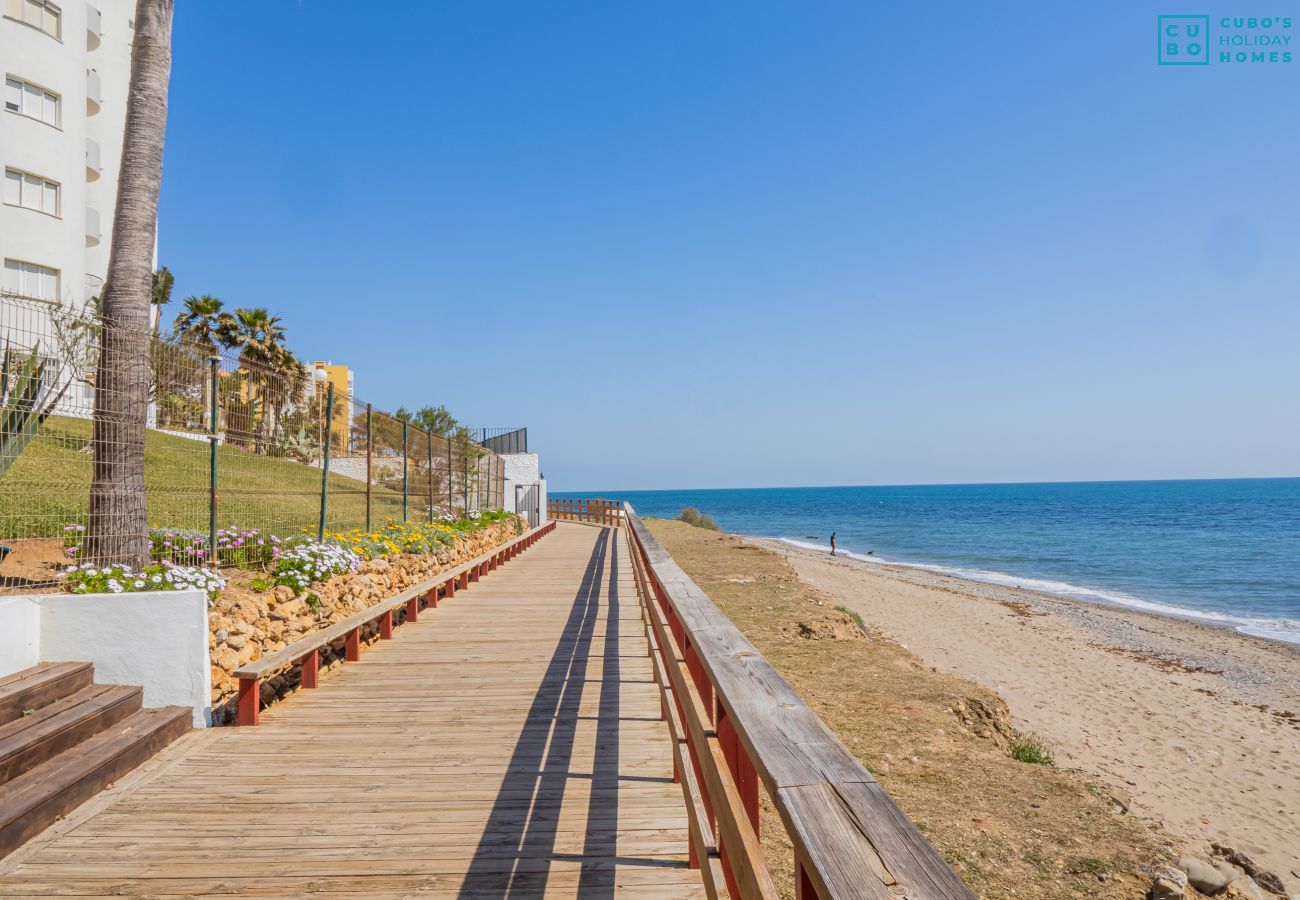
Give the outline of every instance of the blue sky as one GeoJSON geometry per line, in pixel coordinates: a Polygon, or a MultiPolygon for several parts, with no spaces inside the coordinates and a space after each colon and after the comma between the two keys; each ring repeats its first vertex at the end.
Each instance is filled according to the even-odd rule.
{"type": "Polygon", "coordinates": [[[266,306],[285,317],[296,352],[354,366],[358,394],[384,408],[442,402],[471,425],[526,425],[555,490],[1300,475],[1300,189],[1296,177],[1298,59],[1289,65],[1158,67],[1156,13],[1258,14],[1240,3],[1167,10],[1146,4],[993,4],[478,2],[398,3],[369,23],[352,3],[266,1],[178,4],[159,256],[177,275],[177,294],[214,293],[232,306],[266,306]]]}

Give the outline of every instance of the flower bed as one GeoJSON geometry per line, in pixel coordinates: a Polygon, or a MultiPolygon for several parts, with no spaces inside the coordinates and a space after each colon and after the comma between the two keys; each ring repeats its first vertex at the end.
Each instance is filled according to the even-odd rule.
{"type": "MultiPolygon", "coordinates": [[[[427,522],[388,526],[378,532],[397,546],[397,553],[387,548],[368,559],[356,549],[361,544],[359,532],[355,541],[344,541],[345,535],[332,535],[324,550],[300,550],[315,570],[327,559],[335,560],[341,569],[305,585],[288,581],[288,573],[279,572],[296,548],[284,548],[272,576],[242,570],[228,573],[228,586],[215,601],[209,615],[212,668],[212,703],[214,724],[232,723],[238,684],[232,673],[241,665],[282,648],[296,640],[504,544],[527,529],[526,520],[514,515],[498,513],[456,523],[440,523],[449,537],[426,539],[432,532],[427,522]],[[402,546],[428,546],[427,552],[402,553],[402,546]]],[[[297,686],[297,672],[288,672],[263,681],[263,692],[268,699],[297,686]]],[[[299,548],[322,548],[310,541],[299,548]]],[[[328,655],[321,662],[328,668],[328,655]]]]}

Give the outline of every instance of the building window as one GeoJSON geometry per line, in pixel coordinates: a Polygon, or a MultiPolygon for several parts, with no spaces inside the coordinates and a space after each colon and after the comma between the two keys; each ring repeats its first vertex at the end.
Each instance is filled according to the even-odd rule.
{"type": "Polygon", "coordinates": [[[59,270],[23,261],[7,259],[4,262],[4,273],[3,288],[5,292],[20,296],[57,302],[59,295],[59,270]]]}
{"type": "Polygon", "coordinates": [[[5,79],[5,90],[4,101],[6,110],[37,119],[55,127],[60,127],[60,95],[10,76],[5,79]]]}
{"type": "Polygon", "coordinates": [[[12,169],[5,169],[4,200],[5,204],[43,212],[56,217],[60,216],[60,185],[56,182],[28,173],[12,169]]]}
{"type": "Polygon", "coordinates": [[[5,16],[43,31],[53,37],[61,40],[61,9],[47,0],[4,0],[5,16]]]}

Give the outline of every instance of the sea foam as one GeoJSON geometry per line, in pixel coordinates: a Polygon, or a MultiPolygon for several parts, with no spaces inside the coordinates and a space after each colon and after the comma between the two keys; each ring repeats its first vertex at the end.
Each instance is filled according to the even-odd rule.
{"type": "MultiPolygon", "coordinates": [[[[979,582],[1030,590],[1066,598],[1135,609],[1159,615],[1222,625],[1250,635],[1291,643],[1300,644],[1300,621],[1246,617],[1209,610],[1199,610],[1142,598],[1119,592],[1085,587],[1064,582],[1013,575],[994,571],[903,561],[838,549],[838,555],[869,563],[918,569],[979,582]]],[[[775,539],[791,546],[829,554],[829,545],[781,537],[775,539]]]]}

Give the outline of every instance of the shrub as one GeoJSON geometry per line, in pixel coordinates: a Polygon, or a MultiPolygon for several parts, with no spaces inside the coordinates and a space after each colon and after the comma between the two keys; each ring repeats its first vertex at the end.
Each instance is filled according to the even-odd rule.
{"type": "Polygon", "coordinates": [[[1009,754],[1012,758],[1022,762],[1050,766],[1054,766],[1054,752],[1044,739],[1035,734],[1017,734],[1012,741],[1009,750],[1009,754]]]}
{"type": "Polygon", "coordinates": [[[282,552],[273,572],[275,584],[288,586],[299,592],[314,583],[325,580],[334,575],[354,571],[361,565],[362,557],[353,551],[333,544],[307,541],[290,546],[282,552]]]}
{"type": "Polygon", "coordinates": [[[88,564],[72,567],[63,574],[63,584],[74,593],[126,593],[152,591],[176,591],[192,589],[204,590],[210,600],[215,598],[225,586],[224,578],[212,570],[194,567],[174,565],[164,562],[150,564],[137,571],[125,565],[99,566],[88,564]]]}
{"type": "Polygon", "coordinates": [[[682,510],[679,515],[678,520],[693,526],[715,531],[722,531],[719,525],[708,515],[701,512],[696,508],[689,507],[682,510]]]}

